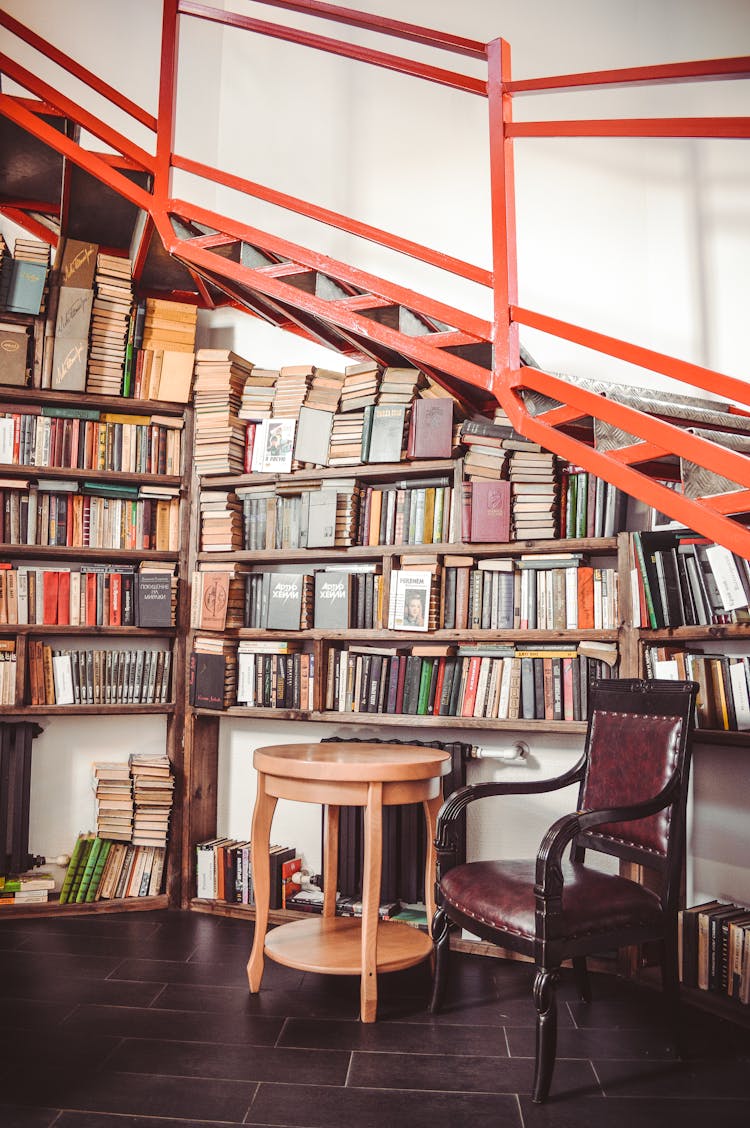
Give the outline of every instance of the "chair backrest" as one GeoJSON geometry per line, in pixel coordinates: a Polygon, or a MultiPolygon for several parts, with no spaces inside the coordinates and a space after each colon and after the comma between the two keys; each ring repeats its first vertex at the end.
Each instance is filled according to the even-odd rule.
{"type": "Polygon", "coordinates": [[[573,857],[579,861],[590,848],[664,872],[673,870],[682,855],[692,727],[697,684],[691,682],[650,679],[613,679],[594,682],[589,695],[590,709],[586,743],[586,767],[579,794],[579,809],[619,808],[655,797],[675,775],[679,783],[673,801],[658,813],[636,821],[606,824],[579,836],[574,844],[573,857]]]}

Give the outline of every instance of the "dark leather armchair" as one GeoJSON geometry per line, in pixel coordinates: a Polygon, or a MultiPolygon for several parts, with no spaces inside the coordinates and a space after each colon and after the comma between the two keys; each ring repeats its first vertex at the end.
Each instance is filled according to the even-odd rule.
{"type": "Polygon", "coordinates": [[[577,765],[559,777],[535,782],[484,783],[461,788],[446,800],[439,814],[437,829],[438,881],[433,933],[436,958],[431,1011],[439,1010],[448,970],[451,930],[459,926],[503,948],[533,957],[536,967],[533,997],[537,1012],[536,1065],[531,1099],[541,1104],[549,1093],[556,1053],[556,1016],[555,985],[562,961],[571,959],[581,998],[590,1000],[586,956],[653,940],[660,944],[662,984],[670,1020],[676,1024],[679,989],[677,963],[677,915],[685,837],[685,814],[692,724],[697,687],[695,683],[658,680],[613,680],[595,682],[590,693],[590,713],[584,752],[577,765]],[[457,865],[453,857],[459,826],[471,802],[491,796],[548,792],[579,782],[578,810],[557,820],[544,837],[535,859],[519,861],[480,861],[457,865]],[[656,891],[616,874],[603,872],[586,862],[589,849],[646,866],[660,875],[656,891]],[[562,856],[570,843],[570,861],[562,856]]]}

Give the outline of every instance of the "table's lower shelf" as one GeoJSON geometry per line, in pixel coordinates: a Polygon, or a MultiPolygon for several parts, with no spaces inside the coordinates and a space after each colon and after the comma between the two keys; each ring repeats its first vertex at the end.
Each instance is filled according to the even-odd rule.
{"type": "MultiPolygon", "coordinates": [[[[316,917],[303,920],[293,921],[270,930],[265,936],[265,954],[277,962],[297,969],[326,974],[361,975],[361,922],[360,918],[316,917]]],[[[414,965],[429,957],[432,951],[432,942],[428,935],[409,925],[393,921],[380,921],[378,927],[377,952],[377,972],[397,971],[414,965]]]]}

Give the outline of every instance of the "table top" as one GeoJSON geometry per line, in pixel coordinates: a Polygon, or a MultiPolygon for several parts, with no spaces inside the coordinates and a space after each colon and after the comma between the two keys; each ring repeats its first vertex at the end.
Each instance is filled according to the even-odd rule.
{"type": "Polygon", "coordinates": [[[409,745],[356,742],[341,742],[321,743],[308,743],[264,746],[255,750],[253,763],[257,770],[270,775],[310,780],[362,781],[383,782],[427,779],[447,775],[451,766],[451,754],[441,749],[409,745]]]}

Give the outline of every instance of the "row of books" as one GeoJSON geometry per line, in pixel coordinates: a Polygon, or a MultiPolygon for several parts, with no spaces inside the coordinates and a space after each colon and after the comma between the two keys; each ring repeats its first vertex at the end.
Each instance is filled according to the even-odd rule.
{"type": "Polygon", "coordinates": [[[634,566],[638,587],[640,624],[654,629],[686,625],[702,625],[750,621],[750,562],[726,548],[712,543],[689,532],[633,532],[634,566]]]}
{"type": "Polygon", "coordinates": [[[453,543],[457,538],[457,515],[451,477],[433,477],[422,479],[409,479],[386,484],[381,483],[362,486],[359,509],[359,522],[356,543],[362,545],[407,545],[437,543],[453,543]]]}
{"type": "MultiPolygon", "coordinates": [[[[177,551],[179,543],[179,496],[167,497],[147,494],[151,487],[117,487],[117,492],[98,483],[64,483],[52,480],[35,483],[0,479],[0,541],[5,544],[126,549],[155,549],[163,551],[177,551]]],[[[166,492],[157,487],[157,493],[166,492]]]]}
{"type": "Polygon", "coordinates": [[[696,726],[700,729],[732,731],[750,731],[750,658],[713,653],[708,653],[678,645],[649,645],[644,648],[644,661],[649,676],[679,680],[694,680],[699,687],[696,705],[696,726]]]}
{"type": "Polygon", "coordinates": [[[238,646],[237,705],[249,707],[311,711],[315,708],[315,655],[294,648],[294,643],[280,645],[275,651],[261,642],[242,642],[238,646]]]}
{"type": "Polygon", "coordinates": [[[324,486],[315,483],[292,490],[284,486],[239,487],[236,494],[242,505],[243,548],[252,551],[282,550],[290,548],[323,547],[347,547],[356,543],[357,517],[359,510],[359,493],[354,479],[334,479],[326,482],[324,486]]]}
{"type": "Polygon", "coordinates": [[[16,705],[17,667],[16,644],[14,639],[0,639],[0,705],[16,705]]]}
{"type": "Polygon", "coordinates": [[[100,412],[96,409],[78,408],[65,409],[46,406],[26,407],[21,411],[14,405],[0,405],[0,463],[11,465],[100,470],[159,475],[179,475],[181,471],[182,419],[168,416],[133,416],[100,412]]]}
{"type": "Polygon", "coordinates": [[[122,650],[104,649],[61,649],[35,639],[28,639],[29,705],[85,705],[164,704],[170,701],[171,650],[153,647],[122,650]]]}
{"type": "Polygon", "coordinates": [[[500,719],[586,720],[588,687],[594,678],[611,676],[616,666],[616,649],[600,652],[607,657],[588,656],[584,642],[579,647],[522,649],[511,646],[479,647],[415,647],[400,650],[352,645],[329,650],[324,706],[326,711],[500,719]]]}
{"type": "Polygon", "coordinates": [[[170,564],[165,569],[141,563],[139,571],[134,566],[97,564],[74,567],[51,568],[0,563],[0,624],[37,625],[168,627],[174,624],[177,580],[170,564]]]}
{"type": "Polygon", "coordinates": [[[596,568],[589,565],[581,554],[564,553],[556,555],[523,554],[519,559],[486,558],[475,561],[472,557],[446,555],[443,559],[440,626],[449,629],[574,629],[614,629],[619,625],[617,571],[613,568],[596,568]]]}
{"type": "Polygon", "coordinates": [[[78,835],[60,890],[59,903],[90,903],[98,901],[158,895],[161,890],[166,852],[164,846],[146,846],[103,839],[92,833],[78,835]]]}
{"type": "MultiPolygon", "coordinates": [[[[196,872],[197,894],[199,898],[216,899],[239,904],[254,905],[255,901],[250,842],[224,837],[218,837],[196,844],[196,872]]],[[[302,861],[294,848],[272,845],[269,849],[269,866],[270,888],[269,907],[274,910],[286,907],[286,903],[300,887],[293,875],[301,873],[302,861]]]]}
{"type": "Polygon", "coordinates": [[[712,900],[683,910],[678,913],[679,970],[681,982],[687,987],[695,987],[720,993],[745,1005],[750,1004],[750,908],[732,903],[712,900]]]}
{"type": "Polygon", "coordinates": [[[610,537],[626,529],[627,507],[627,495],[611,484],[591,473],[568,463],[562,467],[560,474],[560,536],[567,538],[610,537]]]}

